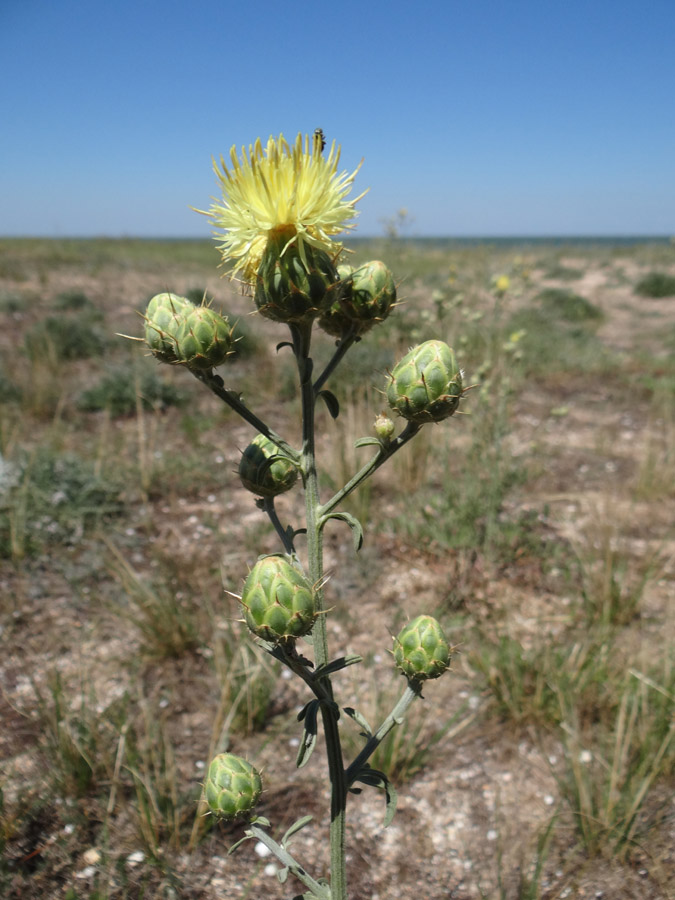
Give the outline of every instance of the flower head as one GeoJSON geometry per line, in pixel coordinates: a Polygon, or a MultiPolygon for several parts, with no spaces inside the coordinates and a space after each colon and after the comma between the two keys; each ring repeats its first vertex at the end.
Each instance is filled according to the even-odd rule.
{"type": "Polygon", "coordinates": [[[239,274],[248,282],[254,282],[269,237],[280,233],[287,237],[286,246],[297,241],[300,254],[304,259],[304,245],[308,244],[336,256],[343,247],[331,237],[354,226],[347,223],[356,216],[355,204],[363,194],[351,200],[345,200],[358,171],[337,173],[341,149],[333,142],[327,156],[323,157],[321,136],[312,138],[298,134],[293,147],[280,135],[277,139],[270,137],[264,149],[259,139],[247,149],[242,147],[240,160],[234,146],[230,150],[231,168],[222,159],[213,165],[223,193],[222,201],[215,200],[208,214],[217,228],[226,232],[219,249],[225,262],[232,262],[231,275],[239,274]]]}

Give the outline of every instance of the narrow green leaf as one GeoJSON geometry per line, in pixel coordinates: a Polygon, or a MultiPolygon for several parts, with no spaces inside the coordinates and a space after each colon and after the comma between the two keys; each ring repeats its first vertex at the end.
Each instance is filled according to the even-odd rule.
{"type": "Polygon", "coordinates": [[[344,708],[344,712],[354,720],[363,730],[363,737],[372,737],[372,729],[365,717],[355,709],[350,707],[344,708]]]}
{"type": "Polygon", "coordinates": [[[285,848],[290,838],[312,821],[313,817],[312,815],[305,815],[290,826],[284,835],[280,843],[285,848]]]}
{"type": "Polygon", "coordinates": [[[319,704],[319,700],[313,700],[308,703],[304,709],[304,729],[296,760],[296,767],[301,768],[307,764],[316,745],[318,728],[317,721],[319,704]]]}
{"type": "Polygon", "coordinates": [[[362,437],[364,438],[357,439],[354,444],[355,448],[360,448],[366,446],[374,446],[381,447],[381,443],[379,439],[375,437],[362,437]]]}
{"type": "Polygon", "coordinates": [[[363,542],[364,535],[362,526],[356,517],[347,512],[341,511],[342,512],[330,513],[322,517],[319,522],[319,527],[323,528],[327,521],[332,518],[344,521],[351,528],[354,546],[357,552],[361,549],[363,542]]]}
{"type": "Polygon", "coordinates": [[[276,874],[280,884],[284,884],[288,877],[289,872],[288,867],[284,867],[284,868],[277,870],[276,874]]]}
{"type": "Polygon", "coordinates": [[[253,838],[254,836],[251,832],[246,832],[245,836],[239,840],[229,848],[228,852],[228,856],[232,854],[238,847],[246,841],[253,838]]]}
{"type": "Polygon", "coordinates": [[[341,657],[317,669],[314,674],[315,677],[321,677],[332,674],[348,666],[358,663],[362,661],[362,656],[353,655],[351,656],[341,657]]]}

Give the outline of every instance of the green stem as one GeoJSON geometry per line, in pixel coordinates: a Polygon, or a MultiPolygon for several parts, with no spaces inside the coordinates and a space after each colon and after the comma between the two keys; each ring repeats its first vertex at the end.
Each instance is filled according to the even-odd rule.
{"type": "Polygon", "coordinates": [[[283,546],[286,553],[291,556],[295,554],[293,539],[287,530],[283,528],[275,508],[274,497],[265,497],[260,504],[262,508],[268,516],[283,546]]]}
{"type": "Polygon", "coordinates": [[[404,716],[414,699],[420,696],[420,684],[411,679],[394,708],[377,730],[369,739],[364,747],[347,769],[345,773],[345,779],[348,786],[352,784],[360,771],[382,741],[395,725],[400,724],[404,716]]]}
{"type": "Polygon", "coordinates": [[[298,459],[297,452],[274,432],[241,401],[237,393],[225,388],[222,378],[211,370],[200,370],[190,369],[191,373],[232,409],[259,432],[272,441],[292,459],[298,459]]]}
{"type": "Polygon", "coordinates": [[[331,900],[329,889],[312,878],[304,869],[290,854],[259,826],[252,825],[249,832],[268,848],[285,867],[312,892],[313,896],[322,900],[331,900]]]}
{"type": "Polygon", "coordinates": [[[315,396],[320,391],[323,385],[335,369],[349,349],[359,338],[354,332],[349,332],[339,340],[333,356],[323,371],[314,383],[314,390],[315,396]]]}
{"type": "Polygon", "coordinates": [[[418,433],[422,426],[409,421],[402,433],[387,445],[382,445],[375,456],[358,471],[342,489],[337,492],[329,501],[320,508],[320,515],[325,515],[333,509],[365,480],[369,477],[386,461],[418,433]]]}
{"type": "MultiPolygon", "coordinates": [[[[312,362],[309,356],[311,329],[311,324],[290,326],[300,379],[303,418],[302,471],[304,477],[309,578],[315,587],[318,616],[313,632],[316,668],[328,664],[327,632],[324,613],[322,528],[320,522],[320,503],[315,453],[315,433],[314,418],[316,397],[312,381],[312,362]]],[[[345,821],[347,790],[337,717],[339,712],[334,704],[326,703],[321,705],[331,788],[331,816],[330,835],[331,857],[331,900],[346,900],[345,821]]],[[[332,699],[332,688],[329,675],[321,679],[328,695],[332,699]]]]}

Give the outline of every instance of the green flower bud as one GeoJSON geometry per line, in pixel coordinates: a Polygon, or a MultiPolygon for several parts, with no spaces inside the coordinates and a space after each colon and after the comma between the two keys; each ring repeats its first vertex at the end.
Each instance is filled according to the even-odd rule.
{"type": "Polygon", "coordinates": [[[389,443],[394,432],[395,428],[394,422],[385,414],[381,413],[376,418],[374,424],[374,428],[377,438],[385,444],[389,443]]]}
{"type": "Polygon", "coordinates": [[[418,424],[423,424],[430,421],[439,422],[452,415],[457,409],[462,392],[462,374],[456,362],[453,350],[445,342],[430,340],[412,349],[395,367],[391,374],[386,394],[390,407],[408,420],[418,424]]]}
{"type": "Polygon", "coordinates": [[[239,475],[244,487],[258,496],[267,497],[274,497],[292,488],[297,480],[297,469],[288,459],[281,455],[276,445],[261,433],[254,440],[244,451],[239,466],[239,475]]]}
{"type": "Polygon", "coordinates": [[[259,558],[244,584],[241,601],[245,611],[245,620],[250,630],[259,637],[270,642],[294,639],[310,633],[317,615],[313,588],[301,572],[282,555],[272,555],[259,558]]]}
{"type": "Polygon", "coordinates": [[[212,813],[219,817],[231,819],[244,815],[253,809],[257,803],[262,791],[261,777],[258,771],[244,759],[232,754],[224,753],[216,756],[210,763],[204,787],[204,796],[212,813]]]}
{"type": "Polygon", "coordinates": [[[367,263],[355,270],[347,266],[338,267],[341,288],[329,309],[319,320],[320,327],[328,333],[339,337],[350,330],[354,330],[359,336],[387,318],[396,300],[396,289],[392,273],[383,262],[375,260],[367,263]]]}
{"type": "Polygon", "coordinates": [[[226,318],[210,307],[204,305],[193,307],[184,314],[182,322],[175,335],[175,352],[177,361],[195,369],[206,370],[222,365],[232,350],[233,342],[231,329],[226,318]]]}
{"type": "Polygon", "coordinates": [[[194,305],[186,298],[170,293],[161,293],[156,295],[149,301],[145,315],[145,327],[144,332],[145,340],[153,354],[159,359],[165,362],[172,363],[177,362],[175,338],[184,320],[187,311],[194,309],[194,305]]]}
{"type": "Polygon", "coordinates": [[[450,649],[446,638],[437,620],[431,616],[421,615],[405,626],[394,640],[394,658],[399,669],[409,678],[420,680],[432,679],[441,676],[449,666],[450,658],[450,649]]]}
{"type": "Polygon", "coordinates": [[[282,229],[272,235],[267,243],[258,272],[254,299],[257,307],[262,315],[275,321],[289,323],[309,322],[318,316],[331,302],[338,285],[338,276],[334,265],[327,253],[304,242],[302,254],[289,229],[282,229]]]}

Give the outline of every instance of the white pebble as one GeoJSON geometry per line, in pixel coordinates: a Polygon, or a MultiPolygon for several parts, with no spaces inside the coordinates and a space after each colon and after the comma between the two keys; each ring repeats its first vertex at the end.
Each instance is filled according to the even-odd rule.
{"type": "Polygon", "coordinates": [[[496,830],[492,829],[486,833],[486,837],[488,841],[494,841],[496,840],[498,836],[498,832],[496,830]]]}
{"type": "Polygon", "coordinates": [[[263,842],[257,842],[254,848],[255,852],[259,857],[264,858],[270,855],[271,851],[263,842]]]}
{"type": "Polygon", "coordinates": [[[93,877],[96,873],[96,868],[93,866],[88,866],[80,871],[76,873],[76,878],[81,879],[88,879],[93,877]]]}
{"type": "Polygon", "coordinates": [[[274,877],[277,873],[277,866],[271,863],[264,867],[264,874],[269,877],[274,877]]]}
{"type": "Polygon", "coordinates": [[[139,850],[132,853],[127,857],[127,862],[131,865],[136,865],[140,863],[144,860],[145,856],[144,852],[139,850]]]}

